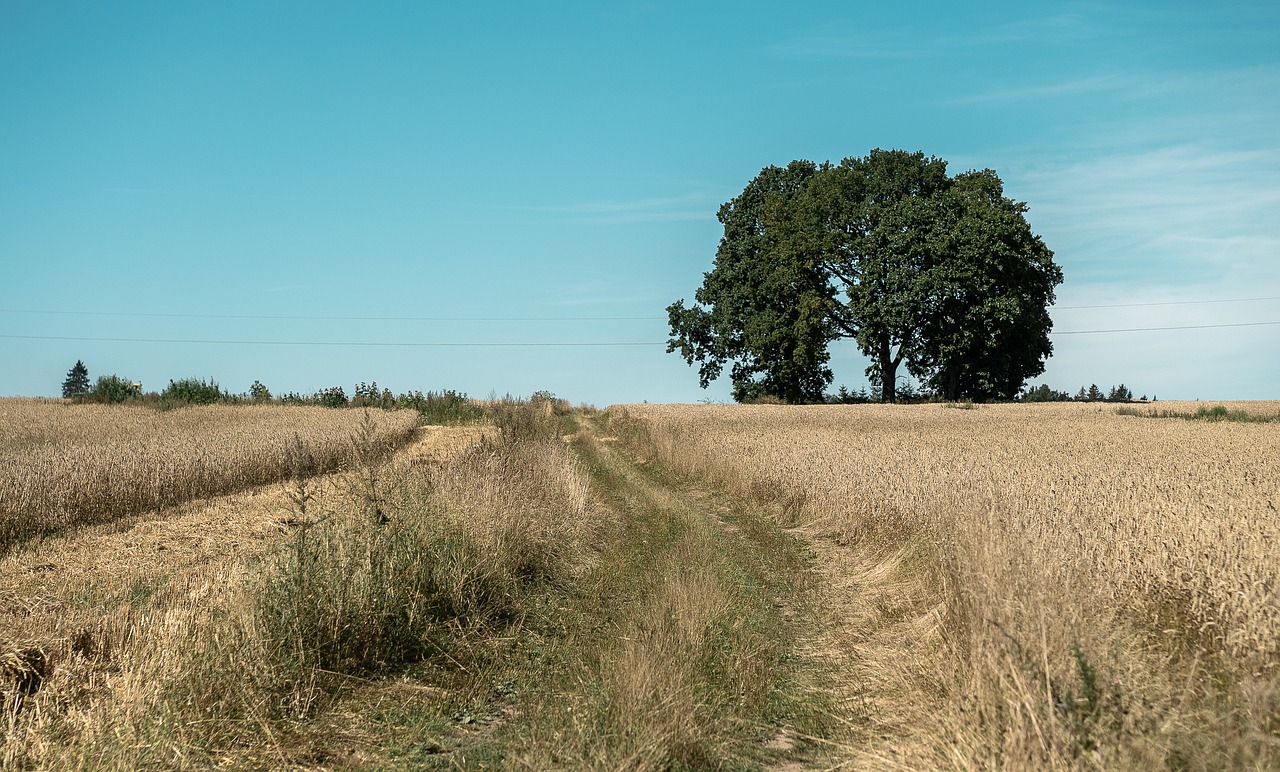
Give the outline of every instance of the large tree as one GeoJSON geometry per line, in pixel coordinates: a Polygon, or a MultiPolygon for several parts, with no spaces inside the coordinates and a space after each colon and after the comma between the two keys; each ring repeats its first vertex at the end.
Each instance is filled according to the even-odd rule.
{"type": "Polygon", "coordinates": [[[795,160],[785,168],[767,166],[737,197],[722,206],[717,216],[724,228],[714,267],[694,296],[698,305],[686,308],[682,299],[667,308],[673,335],[666,350],[679,351],[689,364],[699,363],[700,384],[705,389],[730,362],[734,398],[744,402],[771,395],[793,403],[820,400],[830,381],[828,343],[835,337],[825,300],[813,290],[816,278],[805,274],[812,269],[786,256],[784,234],[779,232],[779,214],[790,211],[793,199],[805,191],[817,169],[813,163],[795,160]]]}
{"type": "Polygon", "coordinates": [[[1026,205],[1004,197],[1002,183],[994,171],[986,170],[958,174],[937,204],[938,256],[917,348],[908,366],[912,373],[949,399],[968,397],[979,401],[1014,398],[1027,380],[1044,372],[1044,362],[1053,350],[1048,336],[1053,324],[1047,310],[1063,277],[1050,251],[1025,221],[1026,205]]]}
{"type": "Polygon", "coordinates": [[[672,335],[667,350],[680,350],[689,363],[700,362],[704,388],[732,360],[735,399],[771,394],[788,401],[815,401],[830,381],[827,347],[836,338],[852,338],[871,362],[867,375],[881,386],[881,400],[894,402],[898,369],[903,363],[912,374],[949,398],[1012,398],[1027,378],[1039,374],[1050,351],[1048,309],[1062,276],[1049,251],[1024,220],[1026,205],[1005,198],[999,176],[989,170],[948,177],[945,161],[916,152],[874,150],[865,157],[820,166],[806,161],[766,169],[719,213],[725,229],[714,267],[695,296],[699,305],[687,309],[681,301],[669,307],[672,335]]]}

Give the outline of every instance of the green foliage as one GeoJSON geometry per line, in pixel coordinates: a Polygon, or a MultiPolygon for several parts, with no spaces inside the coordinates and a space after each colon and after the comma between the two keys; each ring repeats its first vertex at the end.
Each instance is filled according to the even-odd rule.
{"type": "Polygon", "coordinates": [[[686,308],[682,299],[667,308],[671,333],[666,350],[679,353],[691,365],[698,362],[700,384],[705,389],[730,362],[734,400],[745,402],[771,396],[790,403],[821,402],[832,375],[828,366],[828,343],[837,336],[826,315],[831,301],[823,277],[792,255],[787,235],[790,228],[787,213],[795,198],[807,187],[818,168],[809,161],[795,161],[785,168],[765,167],[740,195],[722,206],[717,216],[724,229],[713,268],[695,294],[696,304],[686,308]]]}
{"type": "Polygon", "coordinates": [[[320,390],[316,396],[316,402],[322,406],[334,408],[347,406],[349,402],[344,390],[340,385],[320,390]]]}
{"type": "Polygon", "coordinates": [[[272,398],[271,393],[267,387],[258,380],[255,380],[250,388],[249,394],[252,401],[256,403],[260,403],[269,402],[272,398]]]}
{"type": "Polygon", "coordinates": [[[853,338],[872,363],[867,375],[881,385],[881,401],[897,399],[897,368],[904,363],[926,390],[950,398],[1013,399],[1027,378],[1040,373],[1050,352],[1048,307],[1063,276],[1051,253],[1025,221],[1026,205],[1004,197],[1001,179],[989,169],[948,177],[945,161],[916,152],[874,150],[865,158],[847,158],[837,166],[795,160],[786,169],[767,167],[719,215],[724,231],[713,270],[707,274],[691,308],[680,301],[667,308],[672,332],[667,351],[679,351],[689,364],[700,363],[700,382],[705,388],[731,361],[735,400],[746,401],[768,394],[789,402],[817,402],[830,379],[828,345],[839,338],[853,338]]]}
{"type": "Polygon", "coordinates": [[[1071,397],[1067,392],[1055,390],[1051,388],[1046,384],[1042,384],[1029,390],[1021,397],[1021,401],[1026,402],[1055,402],[1070,401],[1071,397]]]}
{"type": "Polygon", "coordinates": [[[508,615],[517,594],[516,579],[502,570],[462,527],[421,497],[405,498],[390,490],[381,466],[388,449],[377,444],[373,421],[366,410],[364,423],[352,439],[357,473],[351,480],[352,509],[318,514],[311,510],[305,475],[315,466],[309,449],[297,438],[287,454],[294,471],[294,487],[290,494],[301,526],[291,545],[268,574],[255,610],[258,626],[276,660],[297,674],[319,670],[351,674],[375,673],[417,661],[443,650],[439,641],[451,635],[445,624],[484,622],[508,615]]]}
{"type": "Polygon", "coordinates": [[[224,400],[227,395],[213,379],[206,381],[194,378],[187,378],[175,381],[170,379],[169,385],[160,393],[160,399],[167,402],[191,404],[215,404],[224,400]]]}
{"type": "Polygon", "coordinates": [[[395,409],[397,400],[389,389],[380,389],[376,381],[372,381],[368,384],[361,382],[357,385],[350,403],[354,407],[374,407],[382,409],[395,409]]]}
{"type": "Polygon", "coordinates": [[[62,385],[62,397],[67,398],[82,397],[90,391],[90,382],[87,368],[80,359],[73,365],[62,385]]]}
{"type": "Polygon", "coordinates": [[[500,578],[476,569],[485,564],[479,549],[464,532],[440,518],[425,512],[386,523],[363,516],[334,516],[324,521],[303,525],[283,559],[269,576],[256,610],[259,624],[276,657],[292,669],[304,671],[316,668],[343,673],[369,673],[421,659],[435,652],[433,640],[445,620],[501,614],[506,608],[506,594],[500,578]]]}
{"type": "Polygon", "coordinates": [[[489,418],[498,429],[500,441],[505,444],[522,443],[551,442],[560,439],[562,423],[556,409],[556,400],[543,398],[525,401],[508,398],[491,402],[486,409],[489,418]]]}
{"type": "Polygon", "coordinates": [[[1132,392],[1123,383],[1118,386],[1113,386],[1109,392],[1107,397],[1107,401],[1118,401],[1120,402],[1132,400],[1133,396],[1132,392]]]}
{"type": "Polygon", "coordinates": [[[93,402],[114,404],[140,398],[142,394],[140,385],[129,379],[114,375],[99,376],[93,388],[85,398],[93,402]]]}
{"type": "Polygon", "coordinates": [[[873,395],[869,393],[865,387],[861,388],[856,392],[851,392],[842,384],[836,394],[827,399],[828,402],[834,404],[866,404],[874,401],[873,395]]]}
{"type": "Polygon", "coordinates": [[[1242,410],[1231,410],[1222,405],[1215,405],[1211,407],[1201,406],[1194,412],[1167,410],[1156,410],[1122,407],[1117,409],[1117,414],[1122,415],[1149,418],[1170,418],[1214,422],[1263,423],[1280,422],[1280,414],[1270,415],[1249,413],[1242,410]]]}
{"type": "Polygon", "coordinates": [[[1004,197],[1001,179],[990,169],[957,175],[936,202],[939,212],[923,228],[929,229],[931,257],[923,274],[923,294],[915,300],[921,313],[914,344],[908,344],[908,369],[927,386],[950,399],[965,397],[980,401],[1014,399],[1027,379],[1041,373],[1052,348],[1048,335],[1053,323],[1047,311],[1054,299],[1054,289],[1062,280],[1062,271],[1052,260],[1052,254],[1025,220],[1026,205],[1004,197]]]}
{"type": "Polygon", "coordinates": [[[395,407],[417,410],[421,414],[423,423],[441,425],[464,425],[478,423],[484,419],[484,410],[464,393],[451,390],[445,390],[440,392],[431,391],[427,392],[415,391],[399,395],[396,399],[395,407]]]}

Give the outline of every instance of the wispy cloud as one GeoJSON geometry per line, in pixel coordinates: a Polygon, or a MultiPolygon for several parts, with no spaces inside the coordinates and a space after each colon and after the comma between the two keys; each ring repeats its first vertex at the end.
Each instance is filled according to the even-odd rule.
{"type": "Polygon", "coordinates": [[[1095,37],[1105,33],[1106,28],[1095,19],[1078,13],[1061,13],[1053,15],[1014,20],[995,26],[988,33],[967,39],[972,43],[983,45],[995,43],[1044,42],[1062,42],[1066,40],[1077,40],[1095,37]]]}
{"type": "Polygon", "coordinates": [[[1122,92],[1127,99],[1147,99],[1178,96],[1198,103],[1203,111],[1228,102],[1240,110],[1240,105],[1254,101],[1259,94],[1274,93],[1280,86],[1280,68],[1259,66],[1194,72],[1173,70],[1119,73],[1103,73],[1048,82],[998,88],[956,97],[951,104],[988,103],[1114,92],[1122,92]]]}
{"type": "Polygon", "coordinates": [[[1104,32],[1100,25],[1079,14],[1065,13],[1010,21],[993,27],[981,34],[955,35],[943,34],[922,38],[915,29],[908,38],[896,27],[891,31],[881,28],[872,30],[863,28],[845,31],[825,29],[811,31],[776,43],[769,48],[770,54],[792,58],[883,59],[912,59],[952,55],[957,52],[1003,44],[1040,43],[1059,43],[1093,37],[1104,32]]]}
{"type": "Polygon", "coordinates": [[[1187,241],[1280,234],[1280,223],[1274,215],[1280,203],[1280,146],[1239,150],[1214,148],[1204,142],[1142,148],[1115,148],[1112,152],[1092,154],[1085,160],[1064,159],[1043,161],[1020,175],[1019,187],[1026,190],[1036,212],[1056,218],[1069,218],[1077,229],[1116,233],[1149,233],[1153,239],[1181,238],[1187,241]]]}
{"type": "MultiPolygon", "coordinates": [[[[1280,301],[1163,305],[1190,301],[1280,296],[1280,156],[1280,142],[1234,146],[1229,132],[1177,144],[1142,144],[1140,126],[1133,129],[1108,148],[1099,137],[1086,141],[1072,156],[1038,157],[1008,176],[1015,195],[1031,202],[1031,222],[1056,254],[1067,275],[1052,313],[1057,330],[1115,329],[1256,323],[1280,320],[1280,301]],[[1143,304],[1119,308],[1061,308],[1105,304],[1143,304]]],[[[1055,337],[1055,352],[1042,379],[1064,389],[1095,382],[1105,387],[1122,381],[1139,391],[1159,391],[1162,397],[1262,398],[1275,395],[1261,386],[1280,374],[1257,353],[1280,347],[1280,325],[1055,337]],[[1206,372],[1236,373],[1212,389],[1204,388],[1206,372]],[[1259,384],[1250,391],[1232,391],[1236,382],[1259,384]]]]}
{"type": "Polygon", "coordinates": [[[1096,76],[1073,79],[1064,81],[1011,88],[1003,88],[959,97],[951,102],[957,104],[988,103],[994,102],[1049,98],[1120,90],[1133,87],[1134,82],[1133,78],[1116,74],[1106,74],[1096,76]]]}

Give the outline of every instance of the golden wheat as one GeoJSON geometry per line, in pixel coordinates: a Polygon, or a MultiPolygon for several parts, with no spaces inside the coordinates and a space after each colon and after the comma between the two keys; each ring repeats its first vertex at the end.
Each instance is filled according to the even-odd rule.
{"type": "MultiPolygon", "coordinates": [[[[878,755],[885,766],[955,765],[956,744],[966,747],[963,765],[1116,764],[1127,766],[1191,758],[1225,735],[1235,744],[1210,751],[1217,763],[1274,764],[1280,705],[1280,514],[1280,433],[1274,424],[1189,421],[1116,415],[1111,405],[986,406],[962,410],[940,406],[629,406],[621,410],[646,424],[655,454],[665,463],[783,501],[817,533],[927,579],[912,614],[934,662],[912,664],[918,699],[939,700],[920,713],[934,721],[932,736],[878,755]]],[[[1227,403],[1233,408],[1274,414],[1274,404],[1227,403]]]]}
{"type": "MultiPolygon", "coordinates": [[[[90,405],[30,400],[0,400],[0,548],[35,534],[53,532],[72,525],[108,521],[128,514],[270,482],[297,473],[307,474],[338,467],[351,457],[353,439],[365,419],[365,412],[294,406],[199,406],[160,412],[147,407],[90,405]]],[[[417,414],[412,411],[369,413],[375,445],[402,445],[416,430],[417,414]]]]}

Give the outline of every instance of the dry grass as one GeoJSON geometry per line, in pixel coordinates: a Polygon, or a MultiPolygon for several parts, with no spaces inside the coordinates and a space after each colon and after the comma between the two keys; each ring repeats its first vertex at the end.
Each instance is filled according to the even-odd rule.
{"type": "Polygon", "coordinates": [[[345,438],[358,463],[331,474],[299,479],[145,517],[121,519],[110,528],[82,529],[20,545],[0,560],[0,768],[324,767],[374,763],[372,757],[343,746],[327,712],[351,690],[410,665],[438,674],[448,689],[401,683],[437,704],[466,692],[469,679],[484,680],[484,659],[542,586],[566,581],[591,566],[603,515],[589,506],[584,475],[557,433],[559,421],[544,415],[538,431],[515,444],[484,428],[424,428],[417,444],[387,459],[374,451],[382,434],[366,423],[345,438]]]}
{"type": "MultiPolygon", "coordinates": [[[[715,478],[743,493],[780,504],[781,513],[820,541],[832,583],[845,585],[849,620],[830,645],[845,652],[851,720],[870,725],[860,765],[891,767],[1266,767],[1280,763],[1280,520],[1280,435],[1271,424],[1159,421],[1116,415],[1113,405],[988,406],[956,411],[937,406],[759,407],[628,406],[625,413],[644,422],[653,454],[668,466],[715,478]]],[[[1230,408],[1273,415],[1276,403],[1224,403],[1230,408]]],[[[1194,410],[1195,405],[1160,403],[1167,409],[1194,410]]]]}
{"type": "MultiPolygon", "coordinates": [[[[352,437],[365,418],[364,412],[290,406],[197,406],[162,412],[146,407],[78,404],[49,400],[0,399],[0,551],[32,536],[54,533],[71,526],[106,522],[126,515],[235,491],[297,475],[336,469],[350,459],[352,437]],[[306,447],[308,458],[299,457],[297,448],[306,447]]],[[[392,413],[370,412],[378,445],[403,445],[417,429],[417,413],[410,411],[392,413]]]]}

